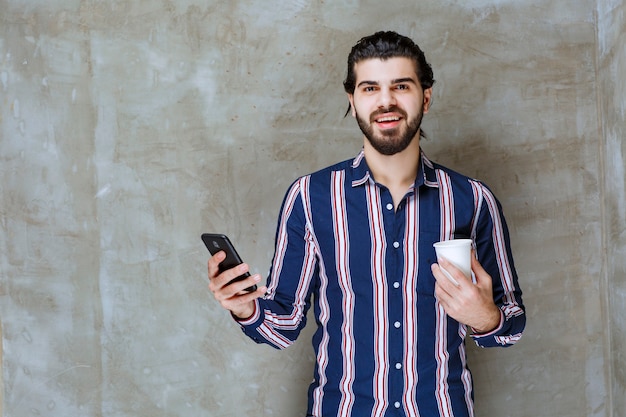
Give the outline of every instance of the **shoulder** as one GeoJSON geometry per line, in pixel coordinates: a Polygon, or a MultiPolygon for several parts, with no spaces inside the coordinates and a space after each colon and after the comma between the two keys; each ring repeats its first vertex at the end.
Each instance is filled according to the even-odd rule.
{"type": "Polygon", "coordinates": [[[325,177],[329,176],[334,173],[342,171],[346,171],[352,167],[354,163],[354,159],[348,159],[343,161],[342,161],[326,167],[309,174],[312,177],[325,177]]]}
{"type": "Polygon", "coordinates": [[[354,159],[348,159],[320,169],[305,175],[301,176],[294,181],[296,183],[309,182],[311,183],[326,182],[334,175],[338,173],[347,172],[353,167],[354,159]]]}
{"type": "Polygon", "coordinates": [[[474,194],[492,194],[490,189],[485,182],[438,163],[431,161],[429,161],[432,167],[436,181],[440,187],[442,186],[451,186],[454,192],[466,192],[474,194]]]}
{"type": "Polygon", "coordinates": [[[314,188],[319,188],[321,187],[326,188],[331,181],[334,175],[338,173],[344,173],[349,172],[353,165],[353,159],[348,159],[320,169],[316,171],[297,177],[291,184],[287,193],[295,193],[306,192],[313,187],[314,188]]]}
{"type": "Polygon", "coordinates": [[[437,173],[439,175],[445,175],[451,178],[451,180],[461,182],[467,182],[471,181],[482,182],[465,174],[438,163],[433,162],[433,168],[437,173]]]}

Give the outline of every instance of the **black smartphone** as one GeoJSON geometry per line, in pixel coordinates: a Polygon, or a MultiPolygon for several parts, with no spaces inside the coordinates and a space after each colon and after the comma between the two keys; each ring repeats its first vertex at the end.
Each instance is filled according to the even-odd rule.
{"type": "MultiPolygon", "coordinates": [[[[219,265],[220,272],[230,269],[242,263],[243,262],[228,237],[223,234],[204,233],[201,237],[205,245],[211,254],[214,255],[220,251],[224,251],[226,254],[226,258],[219,265]]],[[[239,276],[230,281],[227,285],[240,281],[250,276],[251,275],[247,272],[239,276]]],[[[245,291],[252,292],[256,290],[258,286],[254,285],[245,289],[245,291]]]]}

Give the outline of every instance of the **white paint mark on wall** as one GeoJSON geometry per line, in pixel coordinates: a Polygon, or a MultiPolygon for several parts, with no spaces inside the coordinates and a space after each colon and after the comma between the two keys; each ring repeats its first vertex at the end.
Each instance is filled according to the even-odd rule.
{"type": "Polygon", "coordinates": [[[217,89],[215,77],[211,68],[211,64],[204,62],[199,62],[197,66],[196,73],[190,77],[190,82],[199,92],[201,97],[203,97],[205,101],[204,109],[207,119],[211,120],[215,115],[210,113],[215,111],[214,101],[215,99],[217,89]]]}
{"type": "MultiPolygon", "coordinates": [[[[607,147],[609,150],[610,160],[609,158],[610,169],[613,173],[610,180],[613,185],[611,189],[614,196],[614,200],[620,204],[624,204],[626,200],[626,196],[624,192],[626,185],[624,184],[626,172],[626,168],[624,164],[623,153],[620,151],[621,147],[622,139],[619,131],[612,129],[608,132],[607,147]]],[[[618,222],[623,225],[626,221],[626,210],[619,208],[615,213],[622,219],[618,222]]]]}
{"type": "Polygon", "coordinates": [[[109,193],[111,188],[110,184],[106,184],[105,186],[98,191],[95,197],[97,198],[101,198],[108,194],[109,193]]]}
{"type": "Polygon", "coordinates": [[[12,106],[13,114],[13,115],[15,119],[19,119],[20,117],[20,104],[18,99],[15,99],[12,106]]]}

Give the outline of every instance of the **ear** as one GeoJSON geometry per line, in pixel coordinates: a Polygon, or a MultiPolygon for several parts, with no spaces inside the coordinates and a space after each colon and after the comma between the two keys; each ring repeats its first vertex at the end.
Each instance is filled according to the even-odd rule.
{"type": "Polygon", "coordinates": [[[347,94],[350,105],[350,111],[353,117],[356,117],[356,113],[354,103],[354,95],[349,93],[347,94]]]}
{"type": "Polygon", "coordinates": [[[428,113],[432,100],[432,87],[431,87],[423,91],[423,112],[424,114],[428,113]]]}

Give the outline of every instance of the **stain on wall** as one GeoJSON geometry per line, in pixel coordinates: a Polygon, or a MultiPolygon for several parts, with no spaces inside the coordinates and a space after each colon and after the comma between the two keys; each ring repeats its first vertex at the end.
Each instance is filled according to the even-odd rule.
{"type": "Polygon", "coordinates": [[[413,37],[423,48],[435,71],[434,106],[424,121],[426,152],[434,159],[489,183],[504,205],[529,317],[528,330],[518,346],[504,350],[469,350],[479,416],[612,416],[624,410],[624,309],[624,146],[624,1],[565,1],[395,1],[380,12],[380,4],[372,1],[317,2],[82,1],[0,0],[0,310],[5,416],[182,416],[301,415],[304,411],[313,358],[308,328],[293,347],[281,353],[248,341],[207,291],[206,252],[198,236],[205,231],[227,232],[253,270],[264,273],[269,266],[277,215],[285,190],[296,177],[357,154],[362,143],[353,118],[343,118],[348,103],[342,88],[347,53],[359,37],[380,29],[392,29],[413,37]]]}

